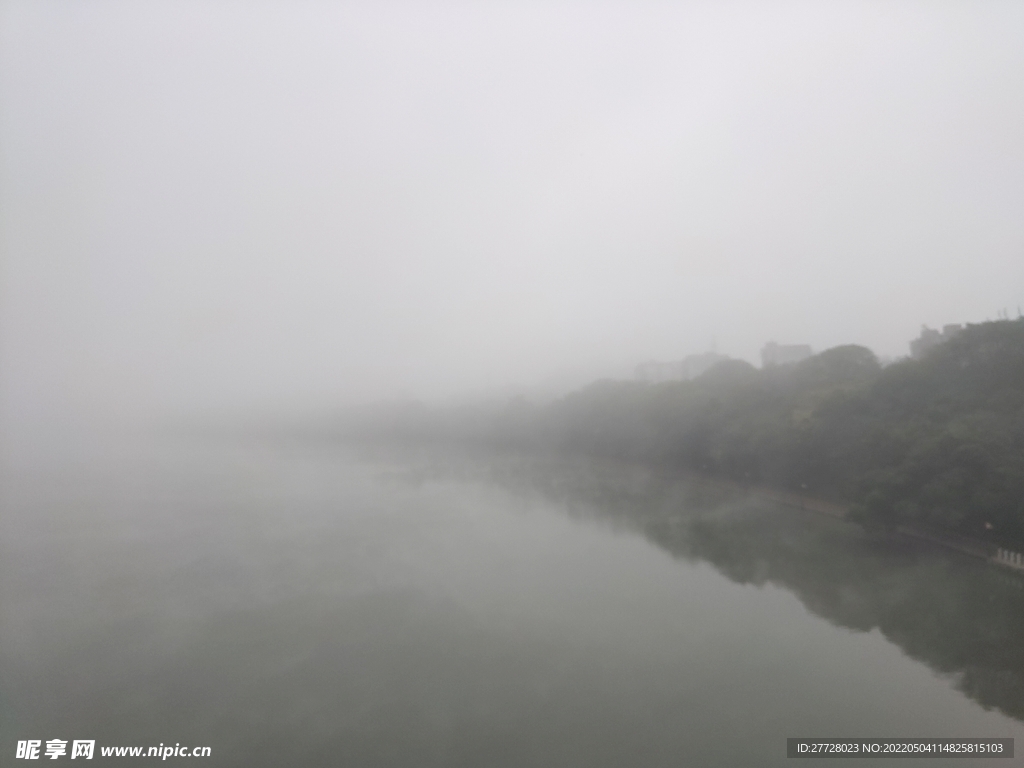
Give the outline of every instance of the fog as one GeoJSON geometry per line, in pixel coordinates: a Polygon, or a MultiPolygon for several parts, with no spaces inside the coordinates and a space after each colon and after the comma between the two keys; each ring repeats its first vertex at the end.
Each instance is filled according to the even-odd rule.
{"type": "Polygon", "coordinates": [[[207,754],[217,766],[782,766],[789,736],[984,738],[970,766],[1024,735],[1024,319],[1017,320],[1024,294],[1024,5],[992,2],[297,2],[0,0],[0,755],[99,758],[207,754]],[[713,351],[732,357],[687,382],[632,381],[636,365],[713,351]],[[880,364],[903,355],[922,327],[973,322],[909,361],[880,364]],[[793,346],[759,371],[761,347],[770,341],[793,346]]]}
{"type": "Polygon", "coordinates": [[[763,343],[865,344],[881,355],[901,356],[922,325],[985,320],[1024,304],[1024,7],[1016,3],[452,3],[4,2],[0,6],[0,233],[2,258],[0,377],[4,417],[248,407],[324,407],[376,400],[554,393],[600,376],[628,376],[643,359],[673,359],[710,349],[754,362],[763,343]]]}

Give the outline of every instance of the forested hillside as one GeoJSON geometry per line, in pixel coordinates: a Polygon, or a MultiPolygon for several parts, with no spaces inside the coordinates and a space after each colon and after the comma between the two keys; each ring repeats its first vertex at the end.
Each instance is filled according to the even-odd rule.
{"type": "Polygon", "coordinates": [[[971,325],[955,338],[934,348],[921,359],[900,361],[883,369],[869,349],[853,345],[833,348],[800,363],[759,370],[743,362],[724,362],[694,381],[653,385],[607,382],[595,384],[550,407],[544,428],[551,440],[579,449],[672,463],[746,482],[764,484],[851,503],[853,517],[870,525],[924,524],[1010,544],[1024,544],[1024,319],[971,325]]]}

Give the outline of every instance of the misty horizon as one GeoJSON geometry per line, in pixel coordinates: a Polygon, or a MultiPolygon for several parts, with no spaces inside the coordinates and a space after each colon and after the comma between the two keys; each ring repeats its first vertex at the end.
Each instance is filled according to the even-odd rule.
{"type": "Polygon", "coordinates": [[[755,364],[765,342],[808,344],[817,352],[842,344],[863,344],[884,358],[903,357],[922,326],[984,321],[1024,305],[1024,101],[1024,9],[1014,5],[737,4],[457,5],[92,3],[83,5],[7,1],[0,6],[0,234],[3,257],[0,388],[6,417],[250,407],[316,407],[395,399],[427,400],[566,391],[596,378],[628,376],[645,360],[675,360],[711,349],[755,364]]]}

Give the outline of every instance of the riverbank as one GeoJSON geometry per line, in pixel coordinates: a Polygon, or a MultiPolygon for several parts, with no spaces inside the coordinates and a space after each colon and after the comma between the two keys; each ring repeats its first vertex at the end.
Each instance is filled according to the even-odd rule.
{"type": "MultiPolygon", "coordinates": [[[[915,539],[958,552],[965,555],[985,560],[995,565],[1024,573],[1024,554],[986,542],[944,532],[939,532],[902,524],[895,529],[894,535],[915,539]]],[[[746,489],[757,497],[788,506],[845,520],[849,511],[849,506],[806,495],[763,487],[755,487],[746,489]]]]}

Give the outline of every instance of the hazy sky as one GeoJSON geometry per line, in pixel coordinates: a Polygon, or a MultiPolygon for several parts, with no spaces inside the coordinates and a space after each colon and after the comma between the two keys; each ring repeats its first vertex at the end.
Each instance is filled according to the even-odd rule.
{"type": "Polygon", "coordinates": [[[511,391],[630,371],[642,359],[671,359],[710,348],[754,361],[765,341],[810,343],[816,350],[856,341],[886,355],[902,355],[922,324],[979,321],[1024,304],[1024,3],[952,2],[450,2],[375,3],[0,0],[0,363],[4,408],[28,414],[94,407],[282,405],[511,391]]]}

